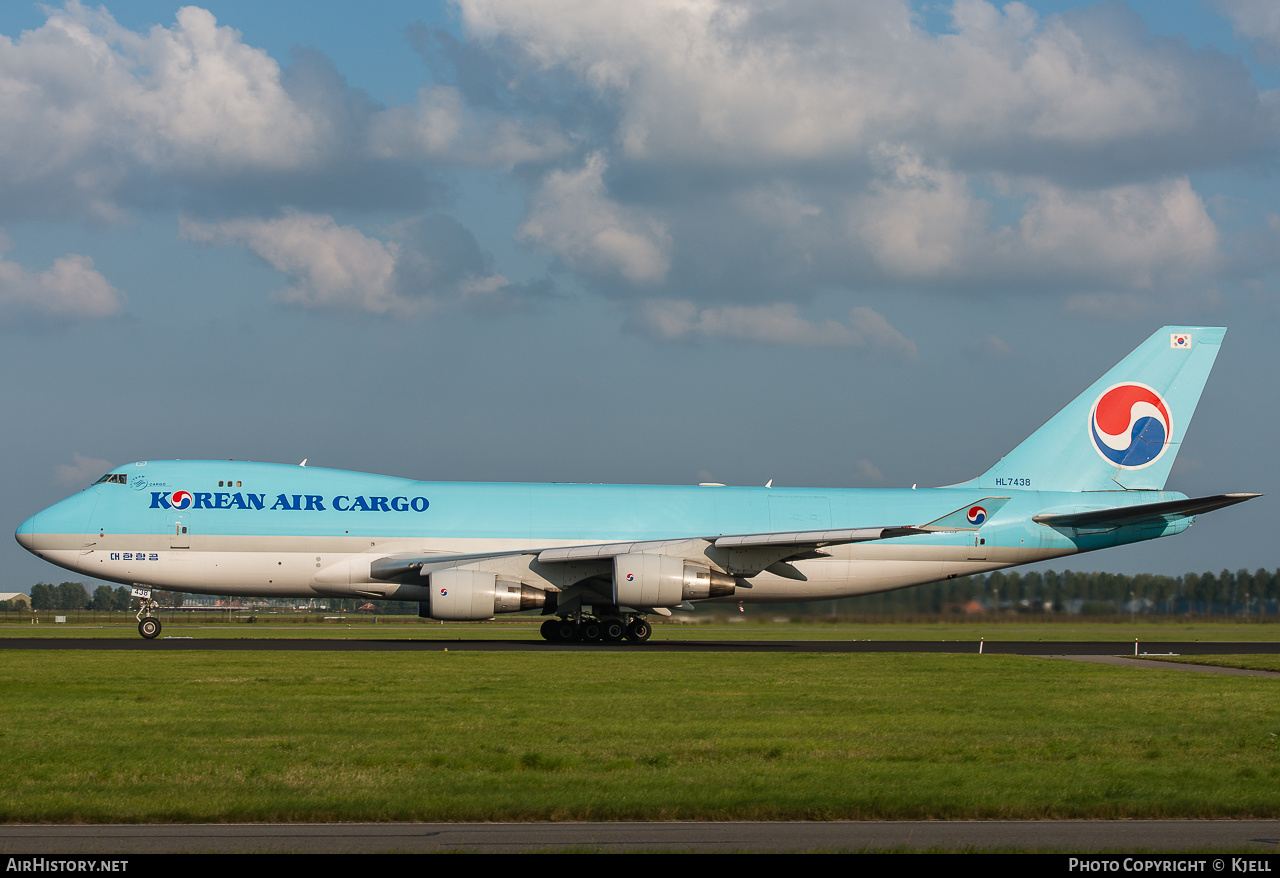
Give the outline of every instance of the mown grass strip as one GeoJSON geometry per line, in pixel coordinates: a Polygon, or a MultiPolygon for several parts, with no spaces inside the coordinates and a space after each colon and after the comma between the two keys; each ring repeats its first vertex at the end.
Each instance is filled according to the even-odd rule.
{"type": "Polygon", "coordinates": [[[1207,655],[1185,656],[1156,656],[1145,657],[1157,660],[1175,663],[1204,665],[1237,669],[1270,671],[1280,673],[1280,655],[1207,655]]]}
{"type": "Polygon", "coordinates": [[[1280,689],[1273,680],[1154,672],[1005,656],[911,655],[721,655],[474,653],[141,653],[120,657],[89,653],[10,651],[0,686],[0,820],[101,822],[618,819],[831,819],[1142,817],[1274,817],[1280,815],[1280,689]]]}
{"type": "MultiPolygon", "coordinates": [[[[1280,640],[1280,623],[1211,622],[1149,617],[1130,622],[1049,621],[1014,618],[905,623],[888,620],[881,624],[820,622],[773,622],[758,619],[742,622],[674,623],[654,618],[654,639],[700,641],[727,640],[939,640],[971,642],[976,646],[981,637],[989,641],[1107,641],[1127,644],[1130,651],[1135,637],[1143,648],[1170,641],[1269,642],[1280,640]]],[[[444,623],[404,616],[354,617],[337,621],[319,616],[263,616],[255,623],[163,615],[163,636],[190,636],[198,638],[302,638],[452,640],[542,639],[538,633],[539,617],[506,617],[490,622],[444,623]]],[[[38,625],[0,619],[0,637],[101,637],[138,638],[137,623],[130,613],[111,619],[93,620],[70,616],[68,624],[56,624],[47,618],[38,625]]]]}

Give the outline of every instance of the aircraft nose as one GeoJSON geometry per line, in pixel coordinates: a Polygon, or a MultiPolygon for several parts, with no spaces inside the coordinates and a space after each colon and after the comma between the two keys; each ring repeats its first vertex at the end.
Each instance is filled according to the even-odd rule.
{"type": "Polygon", "coordinates": [[[81,548],[97,499],[93,491],[84,491],[78,494],[63,500],[34,514],[20,525],[15,533],[16,541],[29,551],[44,557],[43,553],[49,551],[81,548]]]}
{"type": "Polygon", "coordinates": [[[30,551],[36,551],[36,535],[40,532],[37,527],[37,520],[39,517],[39,512],[26,520],[18,527],[15,536],[18,543],[24,548],[30,551]]]}

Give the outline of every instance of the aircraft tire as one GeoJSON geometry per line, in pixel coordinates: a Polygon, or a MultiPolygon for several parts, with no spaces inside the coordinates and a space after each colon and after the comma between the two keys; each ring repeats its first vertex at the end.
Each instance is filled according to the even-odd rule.
{"type": "Polygon", "coordinates": [[[584,642],[594,642],[600,640],[602,635],[602,625],[597,621],[591,620],[584,622],[581,628],[581,637],[584,642]]]}
{"type": "Polygon", "coordinates": [[[650,638],[652,629],[649,623],[642,619],[637,619],[630,624],[627,629],[627,639],[633,642],[640,643],[646,642],[650,638]]]}
{"type": "Polygon", "coordinates": [[[578,626],[570,620],[562,619],[557,622],[555,630],[556,640],[559,642],[572,642],[578,639],[578,626]]]}
{"type": "Polygon", "coordinates": [[[138,629],[141,636],[146,639],[154,639],[159,635],[162,626],[158,619],[148,617],[143,619],[139,622],[138,629]]]}
{"type": "Polygon", "coordinates": [[[556,619],[548,619],[541,624],[540,633],[543,638],[548,641],[553,641],[557,640],[557,627],[560,621],[556,619]]]}
{"type": "Polygon", "coordinates": [[[603,625],[603,639],[608,642],[619,642],[623,640],[626,634],[626,628],[622,622],[618,620],[608,620],[603,625]]]}

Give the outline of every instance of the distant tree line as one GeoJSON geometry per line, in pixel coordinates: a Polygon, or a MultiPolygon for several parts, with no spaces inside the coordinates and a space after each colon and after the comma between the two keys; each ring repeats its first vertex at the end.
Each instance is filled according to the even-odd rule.
{"type": "Polygon", "coordinates": [[[913,587],[815,605],[819,613],[837,603],[837,612],[864,614],[938,614],[964,611],[976,604],[989,611],[1102,614],[1124,612],[1178,614],[1280,614],[1280,570],[1224,570],[1219,573],[1189,573],[1176,577],[1149,574],[1131,575],[1098,572],[1050,571],[1039,572],[997,571],[990,574],[956,578],[913,587]]]}
{"type": "MultiPolygon", "coordinates": [[[[761,605],[749,608],[755,612],[785,612],[805,614],[928,615],[963,612],[979,607],[986,611],[1095,614],[1140,613],[1229,615],[1234,614],[1280,615],[1280,568],[1270,572],[1261,568],[1253,572],[1187,573],[1180,577],[1065,571],[1022,572],[1014,571],[950,579],[914,587],[858,597],[804,604],[761,605]]],[[[31,587],[31,610],[130,610],[133,600],[128,587],[97,586],[91,598],[82,582],[64,582],[58,585],[39,583],[31,587]]],[[[377,614],[416,615],[418,608],[413,602],[373,601],[377,614]]],[[[333,599],[328,602],[331,611],[355,611],[371,602],[364,599],[333,599]]],[[[163,606],[183,606],[184,594],[158,591],[154,594],[163,606]]],[[[26,610],[20,601],[0,601],[0,613],[26,610]]]]}
{"type": "Polygon", "coordinates": [[[82,610],[89,609],[97,611],[128,610],[131,605],[131,592],[129,588],[121,586],[113,590],[107,586],[97,586],[91,598],[82,582],[63,582],[57,585],[46,583],[38,583],[30,588],[31,610],[82,610]]]}
{"type": "MultiPolygon", "coordinates": [[[[113,588],[100,584],[90,596],[84,584],[79,582],[64,582],[57,585],[39,582],[30,588],[30,605],[19,599],[0,601],[0,613],[57,610],[86,610],[98,612],[135,610],[139,605],[138,599],[132,597],[130,588],[123,586],[113,588]]],[[[417,603],[377,601],[377,613],[388,614],[417,614],[417,603]]],[[[153,589],[152,595],[162,607],[183,607],[188,596],[184,593],[153,589]]],[[[326,599],[331,610],[354,611],[369,604],[368,598],[354,599],[326,599]]]]}

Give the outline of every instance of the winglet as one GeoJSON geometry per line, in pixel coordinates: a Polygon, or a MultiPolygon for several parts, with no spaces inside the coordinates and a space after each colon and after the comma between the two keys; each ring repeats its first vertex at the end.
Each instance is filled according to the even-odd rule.
{"type": "Polygon", "coordinates": [[[940,531],[977,530],[993,516],[1009,501],[1009,497],[987,497],[972,503],[968,504],[944,516],[926,524],[919,526],[918,530],[927,532],[940,531]]]}

